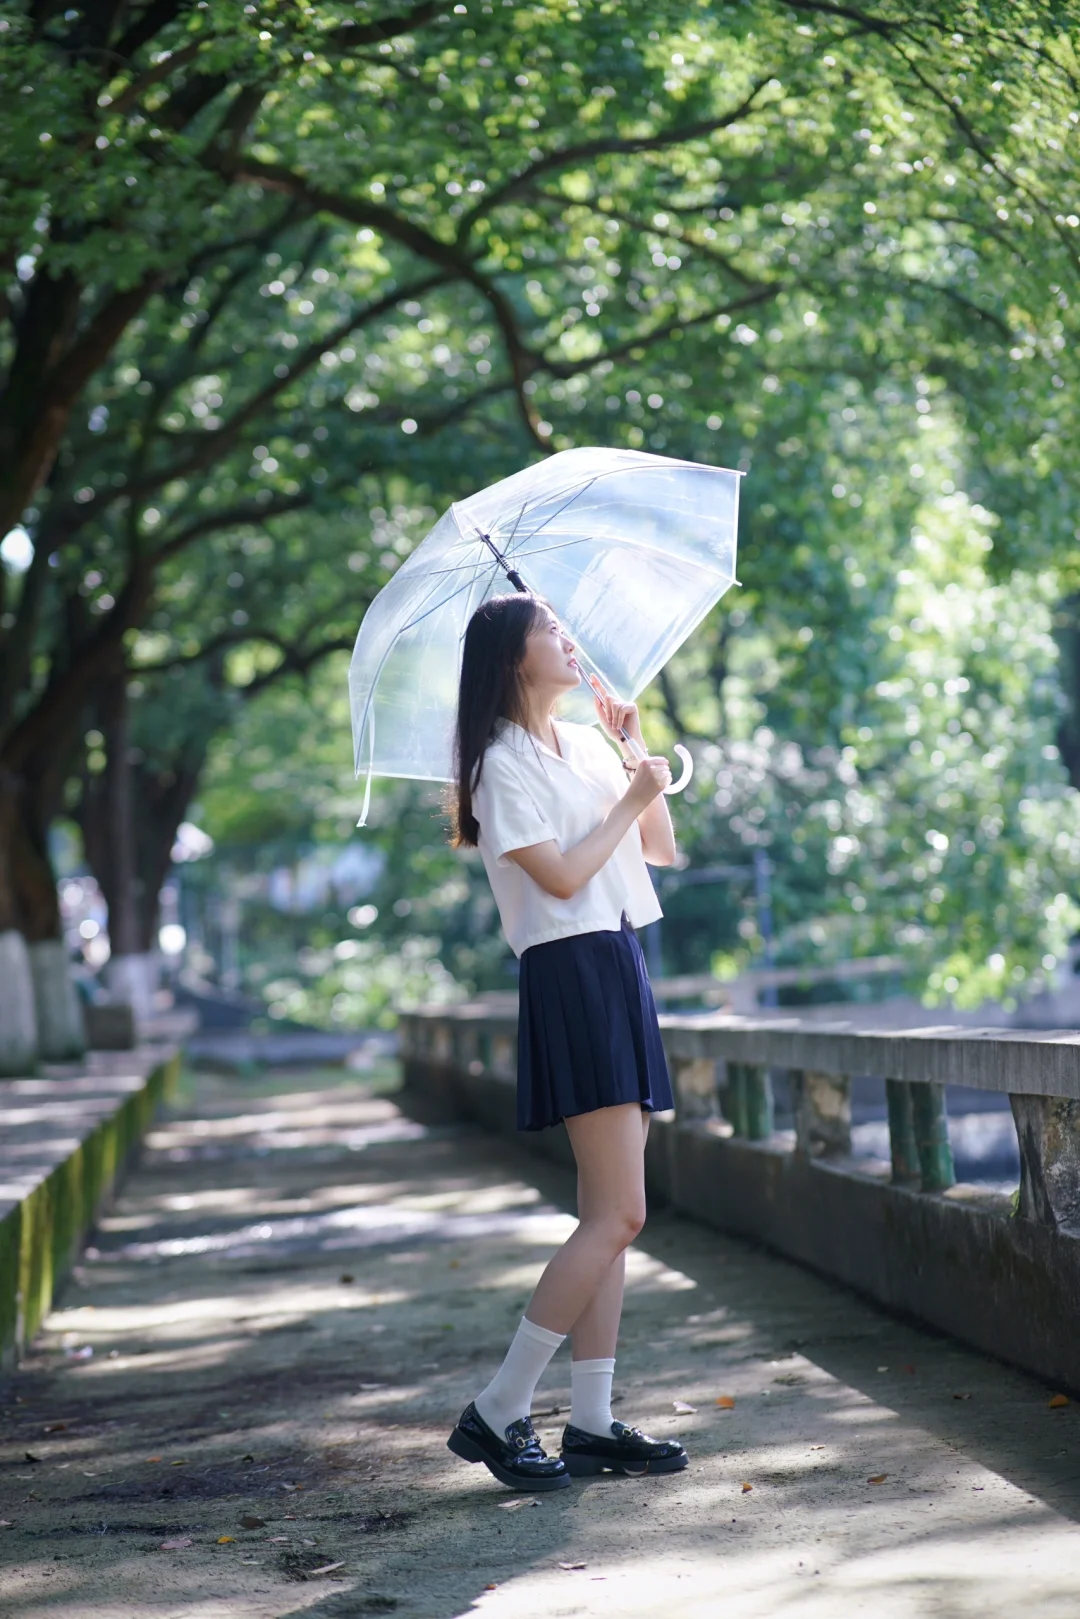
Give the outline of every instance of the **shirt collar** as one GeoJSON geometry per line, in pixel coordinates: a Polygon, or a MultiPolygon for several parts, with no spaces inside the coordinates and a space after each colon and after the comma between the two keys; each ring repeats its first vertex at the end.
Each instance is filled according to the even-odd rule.
{"type": "MultiPolygon", "coordinates": [[[[513,733],[513,743],[519,751],[529,743],[533,744],[539,751],[562,763],[569,763],[570,749],[567,732],[561,729],[558,730],[561,753],[557,753],[539,738],[517,723],[510,720],[502,720],[503,730],[500,734],[505,735],[507,730],[513,733]]],[[[552,725],[558,728],[560,722],[553,719],[552,725]]]]}

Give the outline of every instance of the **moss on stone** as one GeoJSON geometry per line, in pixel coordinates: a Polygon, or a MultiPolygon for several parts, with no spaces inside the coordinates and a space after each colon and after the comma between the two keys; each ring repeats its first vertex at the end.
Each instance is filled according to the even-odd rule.
{"type": "Polygon", "coordinates": [[[181,1069],[178,1053],[150,1071],[142,1087],[133,1093],[0,1222],[0,1364],[11,1365],[28,1344],[50,1308],[56,1291],[74,1262],[88,1234],[163,1101],[174,1094],[181,1069]]]}

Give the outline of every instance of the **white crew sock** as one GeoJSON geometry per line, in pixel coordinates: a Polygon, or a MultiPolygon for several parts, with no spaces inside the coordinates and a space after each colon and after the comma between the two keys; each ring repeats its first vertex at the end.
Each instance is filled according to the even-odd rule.
{"type": "Polygon", "coordinates": [[[523,1316],[503,1363],[490,1383],[473,1402],[483,1421],[502,1439],[509,1423],[529,1415],[534,1393],[539,1379],[565,1336],[539,1326],[523,1316]]]}
{"type": "Polygon", "coordinates": [[[613,1419],[611,1408],[611,1393],[615,1362],[614,1357],[582,1360],[573,1360],[571,1364],[571,1403],[570,1424],[588,1433],[608,1437],[613,1419]]]}

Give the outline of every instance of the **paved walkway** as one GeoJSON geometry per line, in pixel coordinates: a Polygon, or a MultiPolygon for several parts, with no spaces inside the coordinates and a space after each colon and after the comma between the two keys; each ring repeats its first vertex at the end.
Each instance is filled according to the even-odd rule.
{"type": "MultiPolygon", "coordinates": [[[[156,1128],[147,1154],[23,1367],[3,1388],[0,1501],[0,1611],[6,1619],[280,1619],[302,1613],[339,1619],[393,1613],[404,1619],[546,1619],[557,1615],[753,1619],[1061,1619],[1080,1612],[1080,1406],[1049,1407],[1051,1390],[934,1336],[898,1322],[789,1264],[660,1213],[651,1218],[632,1257],[617,1410],[659,1434],[678,1433],[694,1454],[690,1471],[674,1478],[595,1481],[521,1506],[483,1471],[455,1461],[443,1444],[454,1418],[497,1361],[545,1257],[571,1227],[569,1178],[468,1129],[425,1130],[403,1118],[378,1085],[325,1071],[261,1084],[200,1077],[180,1116],[156,1128]]],[[[569,1382],[564,1351],[540,1388],[540,1429],[556,1443],[569,1382]]]]}

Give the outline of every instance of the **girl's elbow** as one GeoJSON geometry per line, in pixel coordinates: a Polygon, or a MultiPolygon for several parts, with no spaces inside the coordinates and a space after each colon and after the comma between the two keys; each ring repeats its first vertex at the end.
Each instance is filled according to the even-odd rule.
{"type": "Polygon", "coordinates": [[[560,900],[568,900],[573,898],[579,889],[565,874],[557,873],[546,876],[543,880],[537,879],[540,887],[551,897],[560,900]]]}

